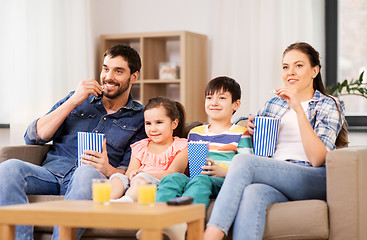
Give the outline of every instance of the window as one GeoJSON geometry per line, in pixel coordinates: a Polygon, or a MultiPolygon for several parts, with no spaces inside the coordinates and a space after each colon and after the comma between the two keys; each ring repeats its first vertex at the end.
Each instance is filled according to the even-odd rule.
{"type": "MultiPolygon", "coordinates": [[[[325,0],[326,22],[326,85],[329,86],[336,84],[336,80],[340,82],[346,80],[358,79],[361,72],[365,71],[363,82],[367,82],[367,24],[367,0],[325,0]]],[[[359,96],[339,96],[345,102],[347,119],[350,126],[350,131],[367,131],[367,99],[359,96]]]]}

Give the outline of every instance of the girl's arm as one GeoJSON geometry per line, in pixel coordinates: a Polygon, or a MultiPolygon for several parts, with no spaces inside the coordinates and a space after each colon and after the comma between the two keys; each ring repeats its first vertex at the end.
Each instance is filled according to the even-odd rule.
{"type": "Polygon", "coordinates": [[[187,147],[178,153],[167,170],[162,172],[149,172],[149,174],[156,178],[161,179],[165,176],[175,172],[179,172],[180,173],[184,172],[187,166],[188,162],[188,152],[187,147]]]}
{"type": "Polygon", "coordinates": [[[141,163],[135,156],[131,155],[131,157],[129,165],[127,170],[125,174],[125,175],[130,178],[128,179],[130,180],[137,174],[137,170],[140,168],[141,164],[141,163]],[[131,175],[133,174],[133,176],[129,176],[131,175]]]}

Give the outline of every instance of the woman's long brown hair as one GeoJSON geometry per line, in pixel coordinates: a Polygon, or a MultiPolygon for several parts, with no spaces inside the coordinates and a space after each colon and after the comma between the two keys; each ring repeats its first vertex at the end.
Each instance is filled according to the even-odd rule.
{"type": "MultiPolygon", "coordinates": [[[[335,99],[327,93],[321,78],[321,66],[320,61],[319,54],[312,46],[307,43],[303,42],[297,42],[287,47],[283,53],[283,57],[288,52],[292,50],[298,50],[307,55],[310,61],[312,67],[319,66],[319,71],[318,75],[314,78],[313,82],[313,86],[314,90],[318,90],[319,91],[323,94],[331,98],[335,103],[337,107],[339,114],[339,115],[342,120],[342,116],[341,116],[339,107],[335,99]]],[[[348,139],[348,131],[347,129],[348,125],[346,120],[344,119],[342,127],[337,137],[335,144],[337,148],[347,147],[349,142],[348,139]]]]}

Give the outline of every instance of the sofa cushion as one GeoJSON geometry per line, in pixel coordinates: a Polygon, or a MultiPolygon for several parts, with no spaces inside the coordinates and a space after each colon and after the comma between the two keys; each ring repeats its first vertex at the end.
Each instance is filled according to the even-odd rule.
{"type": "MultiPolygon", "coordinates": [[[[292,240],[296,239],[300,240],[304,239],[313,240],[321,240],[328,239],[329,232],[328,217],[328,208],[326,202],[319,200],[307,200],[303,201],[295,201],[271,204],[268,208],[267,213],[266,223],[263,240],[292,240]]],[[[206,221],[210,220],[209,219],[216,199],[211,199],[206,215],[206,221]]],[[[229,234],[225,239],[232,239],[231,235],[232,229],[231,227],[229,234]]]]}
{"type": "Polygon", "coordinates": [[[329,234],[328,215],[328,208],[326,202],[319,200],[306,200],[304,201],[294,201],[282,203],[278,203],[270,205],[267,210],[267,214],[265,230],[263,239],[267,240],[280,239],[328,239],[329,234]]]}

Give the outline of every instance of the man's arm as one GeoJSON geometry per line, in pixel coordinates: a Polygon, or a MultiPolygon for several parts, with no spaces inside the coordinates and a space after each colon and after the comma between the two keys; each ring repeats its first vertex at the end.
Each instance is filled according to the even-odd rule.
{"type": "Polygon", "coordinates": [[[65,102],[56,109],[50,113],[40,118],[37,122],[36,128],[38,136],[42,139],[50,139],[61,125],[73,109],[87,99],[90,94],[97,96],[102,93],[102,88],[95,79],[90,79],[88,80],[84,80],[80,82],[74,94],[65,102]]]}

